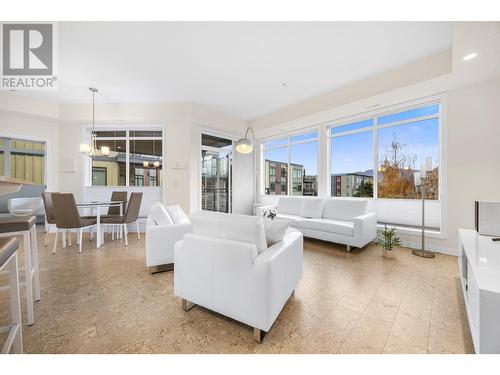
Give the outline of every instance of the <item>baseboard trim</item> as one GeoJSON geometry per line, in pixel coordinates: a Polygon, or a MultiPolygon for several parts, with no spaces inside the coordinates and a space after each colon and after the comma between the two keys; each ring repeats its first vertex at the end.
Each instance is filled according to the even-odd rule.
{"type": "MultiPolygon", "coordinates": [[[[441,254],[455,256],[459,256],[458,250],[457,249],[440,246],[432,245],[433,244],[430,244],[426,245],[426,250],[430,250],[441,254]]],[[[421,249],[421,243],[419,242],[407,241],[402,241],[402,242],[401,246],[413,249],[421,249]]]]}

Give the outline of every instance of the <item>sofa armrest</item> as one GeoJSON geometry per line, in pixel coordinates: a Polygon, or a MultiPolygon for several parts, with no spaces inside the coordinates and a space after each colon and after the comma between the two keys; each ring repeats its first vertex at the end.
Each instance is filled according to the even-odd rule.
{"type": "Polygon", "coordinates": [[[183,239],[184,235],[192,232],[192,225],[189,223],[181,223],[183,224],[156,225],[146,227],[146,263],[148,267],[166,264],[173,263],[174,259],[174,244],[178,241],[183,239]]]}
{"type": "MultiPolygon", "coordinates": [[[[250,243],[220,238],[205,236],[191,233],[184,236],[183,240],[175,245],[175,257],[174,290],[175,295],[218,312],[223,313],[227,308],[231,311],[243,311],[251,317],[252,311],[252,301],[249,297],[249,289],[254,261],[257,256],[257,249],[255,245],[250,243]]],[[[248,318],[240,321],[248,321],[248,318]]]]}
{"type": "Polygon", "coordinates": [[[302,276],[303,270],[303,236],[301,232],[295,229],[289,228],[283,240],[273,245],[259,255],[255,260],[254,265],[253,276],[254,294],[255,298],[254,305],[263,307],[255,311],[256,317],[256,321],[260,323],[257,328],[268,331],[279,314],[288,299],[296,287],[302,276]]]}
{"type": "Polygon", "coordinates": [[[375,239],[377,235],[377,220],[375,212],[371,212],[355,217],[353,221],[354,223],[354,236],[360,240],[361,246],[365,245],[369,242],[375,239]]]}

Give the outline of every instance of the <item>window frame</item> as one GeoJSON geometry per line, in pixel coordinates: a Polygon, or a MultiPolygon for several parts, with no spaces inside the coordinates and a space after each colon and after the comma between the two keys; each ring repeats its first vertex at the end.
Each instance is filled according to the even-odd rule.
{"type": "MultiPolygon", "coordinates": [[[[33,185],[43,186],[44,190],[47,186],[48,170],[48,159],[49,155],[48,150],[48,140],[42,140],[28,136],[19,135],[11,135],[0,133],[0,138],[4,141],[3,145],[0,145],[0,150],[4,156],[3,157],[3,176],[11,176],[11,162],[12,154],[22,154],[30,156],[43,157],[43,172],[41,176],[43,180],[41,184],[35,184],[33,185]],[[39,150],[19,149],[11,145],[13,141],[25,142],[43,145],[43,150],[39,150]]],[[[23,176],[22,180],[26,180],[26,176],[23,176]]]]}
{"type": "MultiPolygon", "coordinates": [[[[164,184],[164,178],[161,177],[164,173],[160,173],[160,185],[156,186],[140,186],[130,185],[130,141],[138,140],[153,141],[157,140],[161,141],[162,154],[161,159],[161,172],[166,164],[165,143],[164,134],[165,136],[165,128],[156,126],[129,126],[125,127],[121,126],[99,127],[95,129],[95,132],[104,131],[124,131],[126,136],[110,137],[96,137],[96,141],[125,141],[125,167],[126,171],[125,178],[125,185],[93,186],[92,176],[93,160],[90,156],[87,162],[87,168],[86,187],[95,188],[110,188],[114,187],[123,188],[135,187],[146,188],[162,188],[164,184]],[[153,136],[149,137],[144,137],[130,136],[130,133],[135,131],[144,131],[161,132],[162,136],[158,137],[153,136]]],[[[85,139],[90,142],[91,133],[92,129],[86,126],[83,130],[85,139]]]]}
{"type": "Polygon", "coordinates": [[[442,202],[446,184],[444,180],[444,170],[443,166],[446,162],[443,159],[445,145],[443,143],[444,115],[446,111],[446,103],[444,97],[439,96],[430,98],[408,102],[343,118],[338,120],[326,123],[327,145],[327,196],[332,198],[331,189],[332,161],[331,158],[331,143],[334,138],[373,130],[373,163],[372,167],[373,171],[373,197],[368,199],[401,200],[403,201],[414,200],[410,198],[378,198],[378,130],[422,121],[437,118],[439,122],[438,136],[439,156],[438,187],[438,198],[436,201],[442,202]],[[440,107],[437,114],[421,116],[389,123],[388,124],[378,125],[378,119],[381,117],[437,104],[440,107]],[[346,131],[338,134],[332,135],[331,129],[351,124],[357,122],[366,120],[373,120],[373,125],[368,127],[346,131]]]}
{"type": "MultiPolygon", "coordinates": [[[[285,196],[293,196],[292,191],[292,179],[293,179],[291,171],[291,159],[291,147],[297,145],[315,142],[317,143],[316,177],[317,185],[319,185],[320,159],[321,135],[321,131],[320,126],[315,126],[287,133],[260,139],[259,142],[260,171],[259,175],[260,179],[260,194],[272,196],[271,194],[266,194],[265,187],[265,169],[266,151],[269,151],[281,149],[287,149],[288,158],[287,163],[287,191],[285,196]],[[307,134],[316,132],[316,137],[306,139],[297,141],[292,141],[292,138],[298,136],[307,134]],[[271,147],[266,148],[266,143],[276,141],[286,139],[286,143],[271,147]]],[[[318,187],[317,197],[320,195],[319,186],[318,187]]]]}

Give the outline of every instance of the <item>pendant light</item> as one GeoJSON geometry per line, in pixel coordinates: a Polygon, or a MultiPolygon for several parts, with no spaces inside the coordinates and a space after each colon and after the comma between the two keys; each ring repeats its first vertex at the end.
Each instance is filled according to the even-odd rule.
{"type": "Polygon", "coordinates": [[[80,152],[89,156],[98,156],[96,155],[109,156],[109,147],[103,146],[100,151],[97,149],[97,145],[95,129],[95,95],[98,91],[98,89],[91,87],[89,89],[92,94],[92,121],[91,144],[80,144],[80,152]]]}
{"type": "Polygon", "coordinates": [[[253,150],[255,138],[254,135],[252,127],[248,127],[245,134],[244,138],[238,140],[235,147],[236,151],[243,154],[247,154],[252,152],[253,150]],[[248,139],[248,132],[251,131],[253,140],[248,139]]]}

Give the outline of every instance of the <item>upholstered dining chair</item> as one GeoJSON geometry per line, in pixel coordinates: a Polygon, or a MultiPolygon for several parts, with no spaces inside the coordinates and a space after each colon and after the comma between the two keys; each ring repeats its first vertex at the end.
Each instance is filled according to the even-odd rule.
{"type": "Polygon", "coordinates": [[[122,216],[116,215],[105,216],[101,218],[101,225],[119,225],[123,227],[123,230],[125,239],[125,243],[128,247],[128,237],[127,224],[133,223],[135,222],[137,227],[138,239],[140,239],[139,226],[138,219],[143,192],[132,192],[125,213],[126,214],[122,216]]]}
{"type": "Polygon", "coordinates": [[[55,226],[56,224],[55,215],[52,198],[52,193],[50,192],[43,192],[42,195],[43,202],[45,210],[45,233],[44,246],[48,246],[48,237],[50,232],[51,226],[55,226]]]}
{"type": "MultiPolygon", "coordinates": [[[[120,206],[116,205],[108,207],[107,217],[112,215],[117,216],[126,212],[127,198],[127,191],[113,191],[111,197],[111,201],[123,201],[122,207],[122,211],[120,211],[120,206]]],[[[122,227],[118,225],[116,226],[111,225],[110,228],[112,241],[115,237],[115,232],[117,238],[121,238],[121,229],[122,227]]]]}
{"type": "Polygon", "coordinates": [[[78,231],[77,239],[77,243],[79,246],[79,253],[82,253],[83,231],[84,228],[90,228],[96,225],[96,219],[91,217],[81,217],[78,210],[74,196],[72,193],[52,193],[52,199],[57,229],[55,239],[53,250],[54,254],[56,251],[58,234],[60,230],[69,230],[74,229],[78,231]]]}

